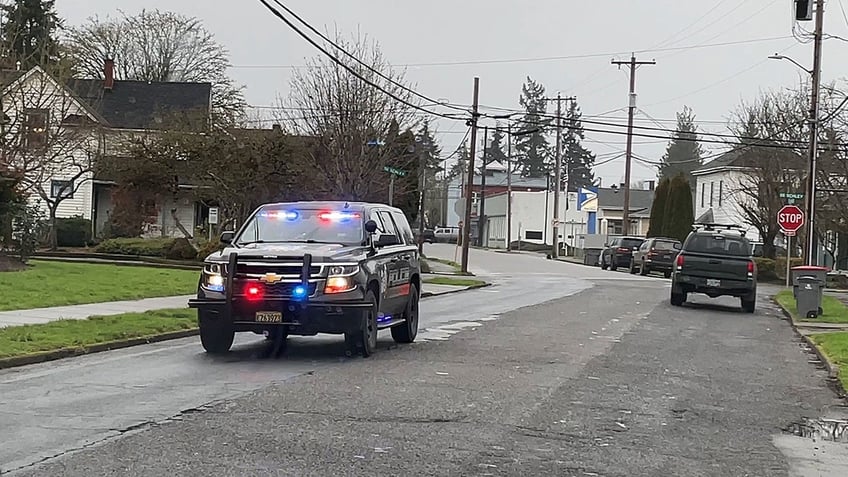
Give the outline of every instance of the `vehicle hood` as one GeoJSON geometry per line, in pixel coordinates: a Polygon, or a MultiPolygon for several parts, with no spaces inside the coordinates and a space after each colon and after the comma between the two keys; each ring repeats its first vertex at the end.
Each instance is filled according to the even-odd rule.
{"type": "Polygon", "coordinates": [[[236,253],[241,257],[256,259],[288,259],[299,260],[306,254],[312,254],[312,261],[336,261],[357,260],[368,252],[368,248],[360,246],[347,246],[338,244],[280,243],[278,244],[253,244],[241,247],[227,247],[219,252],[215,252],[206,258],[210,261],[227,261],[230,253],[236,253]]]}

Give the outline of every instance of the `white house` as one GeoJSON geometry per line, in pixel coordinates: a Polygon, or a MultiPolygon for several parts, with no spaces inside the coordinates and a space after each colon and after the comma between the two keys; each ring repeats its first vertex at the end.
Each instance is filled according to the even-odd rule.
{"type": "MultiPolygon", "coordinates": [[[[121,143],[128,137],[161,133],[167,115],[177,112],[209,114],[211,110],[211,84],[114,80],[114,61],[106,59],[104,63],[104,79],[70,79],[61,81],[40,67],[27,70],[0,70],[0,93],[2,97],[3,125],[2,132],[4,160],[0,164],[24,172],[29,188],[31,201],[39,203],[47,211],[47,203],[59,200],[55,215],[59,218],[80,216],[91,221],[95,237],[101,233],[112,209],[110,189],[115,185],[109,178],[96,177],[94,165],[99,157],[121,155],[121,143]]],[[[150,235],[178,235],[179,231],[173,217],[172,210],[185,228],[192,232],[204,215],[204,208],[186,191],[169,198],[157,206],[161,213],[151,221],[150,235]]]]}

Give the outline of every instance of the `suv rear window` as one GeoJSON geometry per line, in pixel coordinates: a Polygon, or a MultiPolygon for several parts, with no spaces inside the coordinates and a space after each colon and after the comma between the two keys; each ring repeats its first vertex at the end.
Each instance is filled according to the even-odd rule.
{"type": "Polygon", "coordinates": [[[637,239],[621,239],[621,247],[630,248],[639,247],[644,241],[645,240],[637,239]]]}
{"type": "Polygon", "coordinates": [[[679,242],[663,241],[658,240],[654,242],[654,248],[661,250],[678,250],[681,248],[679,242]]]}
{"type": "Polygon", "coordinates": [[[692,234],[687,239],[684,245],[684,250],[699,253],[725,255],[748,257],[751,253],[751,247],[750,243],[747,239],[740,237],[717,234],[692,234]]]}

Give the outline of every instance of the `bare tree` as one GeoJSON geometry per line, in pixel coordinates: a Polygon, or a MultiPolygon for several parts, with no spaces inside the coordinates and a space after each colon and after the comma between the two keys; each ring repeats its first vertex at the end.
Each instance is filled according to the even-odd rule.
{"type": "MultiPolygon", "coordinates": [[[[370,67],[366,68],[328,45],[328,49],[343,63],[356,73],[355,75],[324,56],[308,59],[306,68],[295,71],[290,84],[291,92],[288,98],[280,101],[276,116],[295,134],[315,138],[316,142],[310,153],[315,171],[326,184],[327,189],[338,199],[384,199],[390,177],[383,169],[386,165],[410,171],[415,165],[414,136],[408,131],[418,123],[414,108],[396,99],[416,105],[416,100],[410,92],[396,84],[405,84],[404,74],[391,66],[383,56],[378,44],[359,34],[348,41],[336,32],[334,42],[370,67]],[[394,98],[368,84],[363,78],[391,93],[394,98]],[[374,74],[374,69],[393,82],[374,74]]],[[[395,181],[395,192],[400,195],[417,187],[417,174],[411,171],[405,179],[395,181]]]]}
{"type": "Polygon", "coordinates": [[[739,138],[730,153],[734,155],[733,166],[740,168],[739,180],[728,185],[728,192],[737,197],[733,204],[747,223],[758,231],[763,242],[764,256],[774,258],[776,254],[774,241],[778,234],[777,213],[787,203],[780,193],[797,193],[803,190],[805,156],[804,147],[808,133],[804,124],[806,95],[803,90],[763,92],[754,102],[743,102],[733,114],[731,130],[739,138]]]}
{"type": "Polygon", "coordinates": [[[115,59],[115,79],[155,81],[212,82],[212,97],[214,120],[220,124],[235,124],[244,118],[246,103],[243,97],[243,87],[237,87],[227,73],[230,63],[228,50],[216,41],[213,35],[207,31],[199,19],[172,12],[143,10],[132,16],[120,11],[120,18],[105,18],[91,17],[85,24],[67,29],[65,43],[74,59],[75,67],[78,73],[88,78],[103,78],[103,59],[109,57],[115,59]]]}
{"type": "Polygon", "coordinates": [[[56,218],[60,205],[69,199],[85,184],[91,180],[95,160],[102,137],[99,125],[91,119],[88,111],[67,92],[62,78],[57,78],[38,67],[24,73],[6,88],[3,103],[4,114],[8,119],[2,135],[6,167],[14,171],[21,179],[21,186],[24,193],[41,201],[46,208],[50,226],[49,241],[52,248],[57,247],[56,218]]]}

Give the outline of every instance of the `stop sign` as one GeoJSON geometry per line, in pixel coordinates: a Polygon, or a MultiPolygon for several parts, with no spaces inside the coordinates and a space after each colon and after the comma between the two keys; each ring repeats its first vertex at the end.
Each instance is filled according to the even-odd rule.
{"type": "Polygon", "coordinates": [[[778,214],[778,224],[783,231],[790,232],[796,232],[804,225],[805,219],[804,212],[798,207],[794,205],[786,205],[781,208],[778,214]]]}

